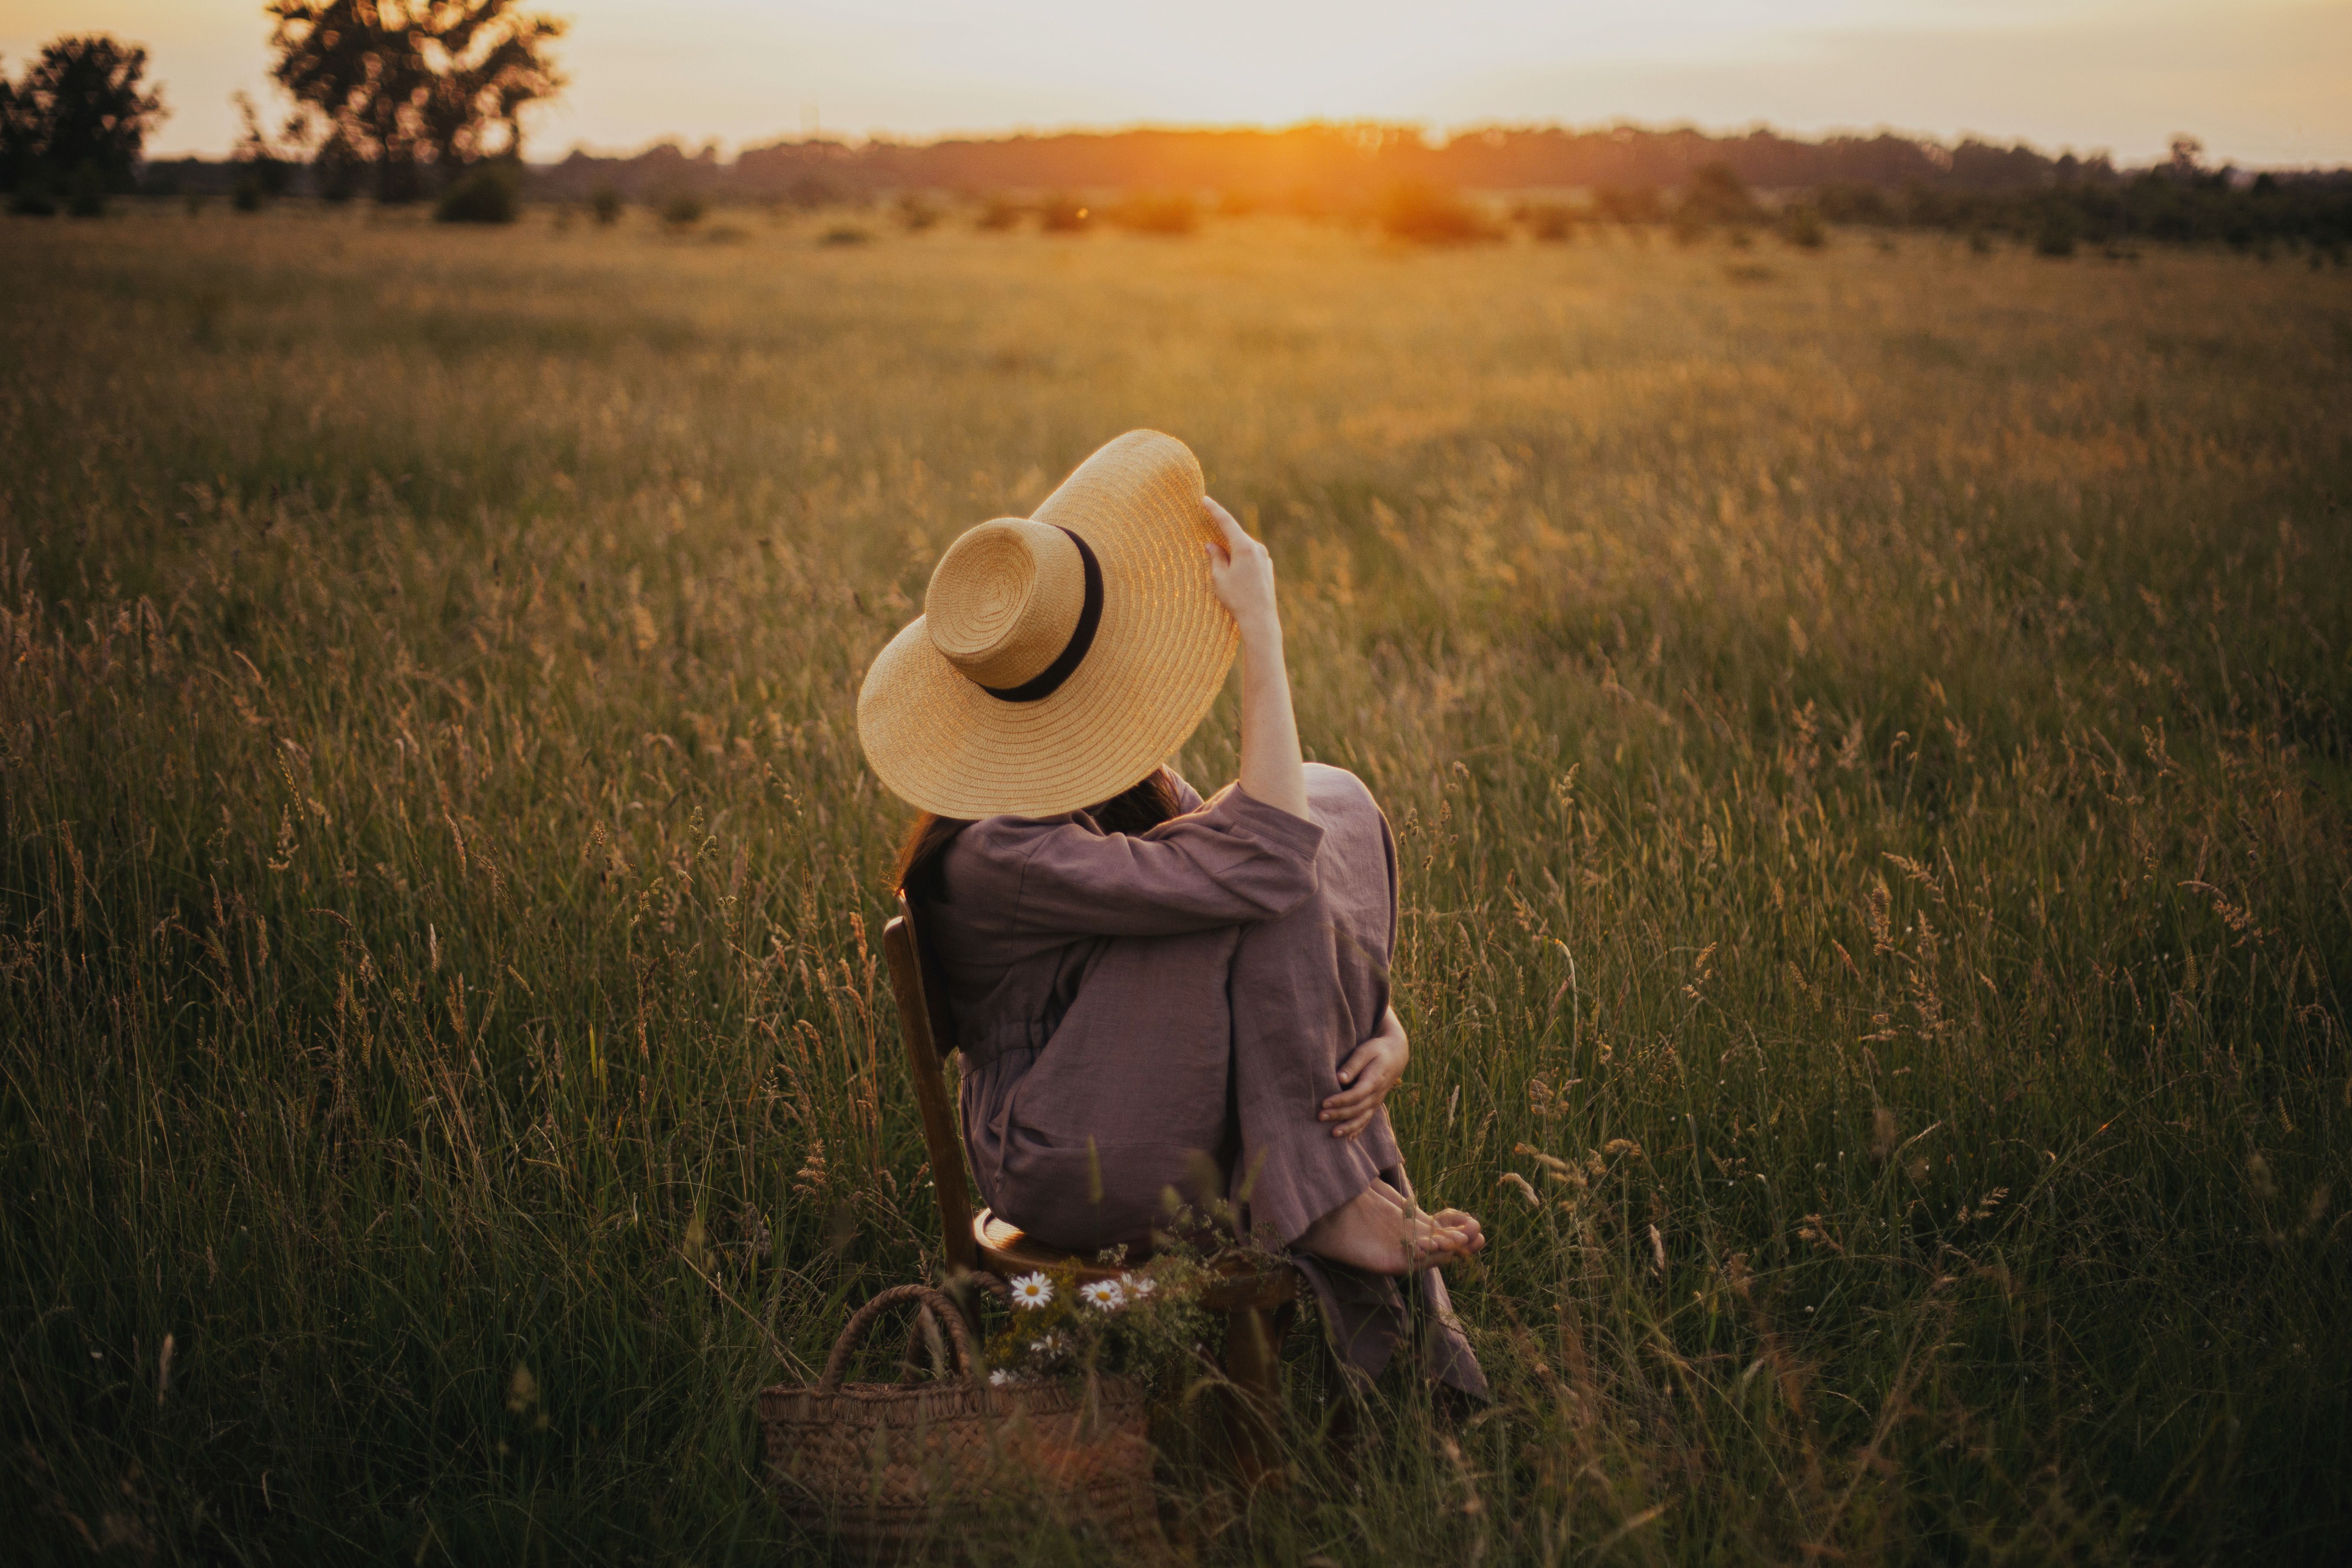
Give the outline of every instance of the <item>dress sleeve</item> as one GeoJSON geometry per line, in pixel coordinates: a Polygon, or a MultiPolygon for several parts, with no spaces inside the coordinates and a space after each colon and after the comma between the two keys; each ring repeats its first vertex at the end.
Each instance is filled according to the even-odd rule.
{"type": "Polygon", "coordinates": [[[1099,833],[1087,824],[1065,818],[1042,821],[1001,818],[979,827],[992,830],[991,847],[1018,860],[1009,921],[1024,936],[1084,937],[1170,935],[1276,918],[1300,904],[1316,887],[1315,859],[1324,828],[1250,796],[1235,784],[1203,807],[1138,836],[1099,833]]]}

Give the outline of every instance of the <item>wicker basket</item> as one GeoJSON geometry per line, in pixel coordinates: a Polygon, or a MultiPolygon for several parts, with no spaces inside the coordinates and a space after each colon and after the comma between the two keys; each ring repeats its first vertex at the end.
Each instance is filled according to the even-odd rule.
{"type": "Polygon", "coordinates": [[[1119,1552],[1122,1562],[1164,1553],[1154,1509],[1143,1389],[1129,1380],[1106,1376],[1077,1385],[1063,1380],[992,1387],[982,1380],[963,1318],[948,1297],[925,1286],[906,1285],[883,1291],[856,1313],[840,1334],[820,1381],[813,1387],[773,1386],[757,1396],[767,1476],[797,1524],[828,1531],[874,1558],[969,1555],[977,1525],[1057,1518],[1119,1552]],[[850,1355],[880,1314],[908,1302],[948,1331],[955,1377],[929,1383],[844,1384],[850,1355]]]}

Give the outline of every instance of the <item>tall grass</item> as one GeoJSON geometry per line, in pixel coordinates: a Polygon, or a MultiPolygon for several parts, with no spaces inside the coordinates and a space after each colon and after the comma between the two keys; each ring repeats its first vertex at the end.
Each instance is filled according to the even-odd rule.
{"type": "MultiPolygon", "coordinates": [[[[1277,557],[1309,752],[1362,773],[1398,825],[1407,883],[1400,994],[1416,1058],[1391,1107],[1425,1198],[1479,1210],[1494,1243],[1455,1292],[1499,1397],[1464,1419],[1399,1384],[1370,1437],[1325,1443],[1313,1378],[1296,1380],[1296,1486],[1227,1514],[1199,1467],[1171,1466],[1171,1518],[1214,1562],[2325,1559],[2347,1547],[2352,1091],[2343,994],[2352,953],[2346,295],[2333,278],[2186,253],[2119,268],[1836,247],[1736,288],[1715,256],[1605,243],[1409,256],[1329,229],[1228,223],[1178,252],[1143,238],[934,234],[842,254],[783,231],[720,250],[649,229],[480,232],[294,213],[5,230],[0,647],[0,1284],[14,1546],[49,1558],[755,1561],[793,1545],[751,1480],[751,1392],[816,1363],[852,1303],[935,1262],[934,1212],[875,943],[898,808],[866,776],[850,725],[856,679],[961,529],[1032,505],[1093,445],[1139,424],[1180,433],[1277,557]]],[[[1227,708],[1181,760],[1208,783],[1234,765],[1227,708]]]]}

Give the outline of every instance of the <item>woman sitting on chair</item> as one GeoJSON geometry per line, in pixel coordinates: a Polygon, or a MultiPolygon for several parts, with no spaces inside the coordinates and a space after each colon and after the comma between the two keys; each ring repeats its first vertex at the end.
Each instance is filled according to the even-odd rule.
{"type": "Polygon", "coordinates": [[[1298,1258],[1352,1364],[1376,1373],[1405,1327],[1394,1276],[1412,1277],[1430,1372],[1455,1386],[1484,1391],[1435,1270],[1484,1245],[1474,1217],[1416,1205],[1382,1106],[1408,1058],[1389,986],[1398,896],[1394,840],[1378,806],[1352,773],[1301,762],[1268,556],[1204,490],[1193,454],[1171,437],[1138,430],[1098,450],[1027,519],[998,519],[965,532],[937,563],[919,617],[877,656],[860,691],[857,725],[868,760],[886,785],[920,810],[901,858],[900,884],[943,970],[961,1050],[965,1137],[984,1200],[1038,1240],[1070,1250],[1144,1246],[1178,1204],[1230,1196],[1254,1233],[1298,1258]],[[1240,780],[1206,803],[1161,763],[1186,741],[1220,690],[1237,642],[1243,661],[1240,780]]]}

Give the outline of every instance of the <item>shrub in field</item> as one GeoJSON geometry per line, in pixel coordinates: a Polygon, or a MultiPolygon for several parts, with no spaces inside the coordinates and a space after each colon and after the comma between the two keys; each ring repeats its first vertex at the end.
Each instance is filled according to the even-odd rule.
{"type": "Polygon", "coordinates": [[[600,184],[590,193],[589,205],[594,222],[601,226],[610,226],[618,223],[624,212],[624,201],[619,192],[608,184],[600,184]]]}
{"type": "Polygon", "coordinates": [[[831,226],[823,233],[818,242],[821,246],[836,247],[862,246],[870,243],[874,237],[869,230],[853,224],[843,224],[831,226]]]}
{"type": "Polygon", "coordinates": [[[1513,215],[1535,240],[1545,242],[1563,242],[1572,238],[1580,216],[1573,206],[1559,202],[1521,203],[1513,215]]]}
{"type": "Polygon", "coordinates": [[[436,204],[435,216],[439,222],[495,225],[514,223],[520,213],[521,170],[508,159],[480,162],[463,173],[444,192],[436,204]]]}
{"type": "Polygon", "coordinates": [[[1736,173],[1726,163],[1713,163],[1696,169],[1683,189],[1677,206],[1677,216],[1687,214],[1702,225],[1742,225],[1762,221],[1766,215],[1736,173]]]}
{"type": "Polygon", "coordinates": [[[664,224],[674,229],[688,228],[700,222],[705,215],[705,204],[700,195],[689,191],[677,191],[659,201],[657,210],[664,224]]]}
{"type": "Polygon", "coordinates": [[[1813,204],[1822,220],[1831,224],[1885,226],[1899,222],[1899,216],[1885,192],[1874,185],[1846,183],[1827,184],[1814,194],[1813,204]]]}
{"type": "Polygon", "coordinates": [[[1790,245],[1799,249],[1821,249],[1826,242],[1826,231],[1820,211],[1809,202],[1796,202],[1785,207],[1779,216],[1776,226],[1781,237],[1790,245]]]}
{"type": "Polygon", "coordinates": [[[1046,195],[1038,204],[1038,214],[1041,228],[1045,232],[1055,234],[1076,234],[1084,232],[1090,226],[1094,216],[1090,207],[1076,196],[1058,193],[1046,195]]]}
{"type": "Polygon", "coordinates": [[[985,232],[1007,232],[1017,226],[1023,218],[1024,210],[1021,204],[1010,197],[1001,195],[992,195],[984,199],[974,221],[977,227],[985,232]]]}
{"type": "Polygon", "coordinates": [[[58,199],[46,173],[26,177],[8,197],[7,209],[12,215],[32,216],[53,216],[58,210],[58,199]]]}
{"type": "Polygon", "coordinates": [[[2035,231],[2034,250],[2038,256],[2054,258],[2071,258],[2074,253],[2080,237],[2080,223],[2074,210],[2065,205],[2054,203],[2045,206],[2035,231]]]}
{"type": "Polygon", "coordinates": [[[896,204],[897,214],[901,226],[910,233],[923,233],[937,226],[942,216],[940,207],[927,196],[918,192],[900,193],[896,204]]]}
{"type": "Polygon", "coordinates": [[[787,201],[803,212],[811,212],[852,199],[855,194],[852,188],[824,174],[812,172],[803,174],[793,180],[787,191],[787,201]]]}
{"type": "Polygon", "coordinates": [[[1603,219],[1624,226],[1654,223],[1663,215],[1664,207],[1658,192],[1646,187],[1629,187],[1603,184],[1594,191],[1594,210],[1603,219]]]}
{"type": "Polygon", "coordinates": [[[1128,195],[1110,207],[1106,216],[1114,226],[1136,233],[1166,237],[1188,236],[1197,230],[1200,220],[1199,205],[1191,195],[1180,192],[1148,192],[1128,195]]]}
{"type": "Polygon", "coordinates": [[[1374,215],[1380,230],[1391,238],[1422,244],[1446,245],[1495,241],[1503,237],[1503,230],[1489,215],[1454,191],[1422,180],[1394,184],[1381,197],[1374,215]]]}

